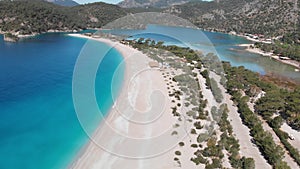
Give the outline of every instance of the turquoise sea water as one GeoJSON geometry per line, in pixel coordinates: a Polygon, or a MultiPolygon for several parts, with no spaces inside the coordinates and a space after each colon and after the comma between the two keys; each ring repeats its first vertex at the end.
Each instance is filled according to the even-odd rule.
{"type": "MultiPolygon", "coordinates": [[[[66,168],[89,139],[81,127],[76,115],[72,99],[72,78],[74,66],[78,55],[87,40],[66,36],[63,34],[44,34],[31,39],[16,43],[9,43],[3,42],[3,36],[0,36],[0,147],[0,169],[45,169],[66,168]]],[[[112,81],[113,75],[117,67],[122,61],[122,57],[116,50],[112,49],[107,54],[99,67],[95,81],[96,89],[95,89],[100,109],[105,115],[112,105],[112,94],[116,95],[120,88],[123,79],[121,74],[112,86],[113,93],[110,89],[112,81]]],[[[90,49],[87,55],[93,57],[106,50],[111,47],[104,44],[93,41],[90,49]]],[[[93,129],[99,124],[100,118],[90,118],[90,128],[93,129]]],[[[86,114],[92,117],[96,112],[86,114]]]]}
{"type": "Polygon", "coordinates": [[[206,53],[210,52],[214,53],[218,55],[221,61],[228,61],[234,66],[243,66],[253,71],[258,72],[261,74],[270,74],[270,73],[286,77],[291,78],[300,82],[300,73],[295,71],[294,67],[287,65],[266,57],[256,54],[245,51],[243,47],[236,46],[239,44],[247,44],[251,42],[244,38],[227,34],[214,32],[209,32],[198,29],[183,28],[179,27],[174,27],[158,25],[148,25],[145,30],[116,30],[110,31],[114,34],[126,35],[130,37],[129,39],[148,38],[158,41],[164,41],[168,45],[172,45],[187,46],[191,48],[200,50],[206,53]]]}

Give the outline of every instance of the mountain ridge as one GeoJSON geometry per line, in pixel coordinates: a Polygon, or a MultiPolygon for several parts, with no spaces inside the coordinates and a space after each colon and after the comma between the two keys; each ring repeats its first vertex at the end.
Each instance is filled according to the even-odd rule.
{"type": "MultiPolygon", "coordinates": [[[[125,9],[115,5],[100,2],[70,7],[59,6],[51,3],[40,0],[24,0],[10,1],[0,1],[0,31],[5,32],[5,31],[18,32],[25,34],[44,32],[48,30],[66,30],[90,28],[98,28],[109,22],[132,13],[145,12],[161,12],[173,14],[188,20],[200,28],[207,30],[223,32],[249,33],[266,35],[271,37],[284,35],[288,33],[299,32],[300,22],[299,14],[300,12],[299,2],[298,4],[291,0],[280,1],[270,0],[261,1],[257,0],[221,0],[213,2],[207,2],[201,1],[195,2],[191,2],[162,9],[158,8],[135,8],[125,9]]],[[[140,0],[144,2],[149,0],[140,0]]]]}
{"type": "Polygon", "coordinates": [[[183,4],[192,1],[190,0],[124,0],[117,4],[121,7],[124,8],[145,8],[152,7],[161,8],[165,8],[170,6],[183,4]]]}
{"type": "Polygon", "coordinates": [[[25,35],[36,34],[45,32],[50,31],[75,31],[84,29],[89,28],[99,28],[107,23],[126,15],[127,13],[125,10],[115,5],[100,2],[89,4],[76,6],[72,7],[68,7],[57,5],[52,3],[39,0],[19,0],[17,1],[0,1],[0,32],[4,33],[8,32],[17,35],[25,35]]]}
{"type": "Polygon", "coordinates": [[[71,7],[79,5],[78,3],[72,0],[45,0],[45,1],[53,3],[58,5],[65,6],[70,6],[71,7]]]}
{"type": "Polygon", "coordinates": [[[181,5],[173,6],[163,11],[169,13],[170,13],[189,20],[199,27],[208,30],[227,32],[234,31],[238,33],[245,33],[262,34],[270,36],[278,36],[287,33],[299,31],[300,12],[299,2],[292,0],[279,1],[273,0],[267,0],[263,1],[255,0],[246,0],[242,1],[238,0],[218,0],[220,1],[206,2],[192,2],[181,5]]]}

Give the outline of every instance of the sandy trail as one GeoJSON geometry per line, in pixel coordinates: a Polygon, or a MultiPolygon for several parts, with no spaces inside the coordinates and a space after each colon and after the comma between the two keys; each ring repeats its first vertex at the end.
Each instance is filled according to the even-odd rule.
{"type": "MultiPolygon", "coordinates": [[[[242,120],[239,115],[237,107],[236,107],[231,99],[231,97],[227,92],[226,94],[226,89],[221,85],[219,85],[220,88],[224,97],[224,102],[227,103],[228,109],[229,109],[228,118],[229,121],[232,126],[235,137],[239,140],[240,148],[240,153],[242,156],[249,157],[253,158],[255,161],[255,167],[257,168],[272,169],[271,165],[269,165],[260,152],[257,146],[251,142],[252,138],[250,135],[250,130],[243,124],[242,120]]],[[[210,72],[210,76],[218,81],[220,81],[220,77],[213,72],[210,72]]]]}
{"type": "Polygon", "coordinates": [[[291,145],[292,143],[292,146],[300,151],[300,132],[293,129],[286,123],[285,123],[281,126],[281,130],[282,130],[288,133],[289,134],[290,134],[296,139],[292,140],[290,139],[288,140],[291,145]]]}

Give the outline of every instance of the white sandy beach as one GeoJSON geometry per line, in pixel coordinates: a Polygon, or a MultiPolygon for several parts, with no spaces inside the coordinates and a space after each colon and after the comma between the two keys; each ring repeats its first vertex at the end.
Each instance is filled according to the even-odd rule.
{"type": "MultiPolygon", "coordinates": [[[[107,117],[101,124],[95,133],[93,138],[70,168],[80,168],[115,169],[119,168],[126,169],[155,169],[177,168],[178,164],[174,161],[174,148],[178,147],[179,140],[185,139],[186,134],[184,129],[177,129],[178,135],[175,137],[170,134],[175,130],[173,126],[177,119],[172,116],[171,109],[172,104],[168,94],[166,83],[159,69],[152,69],[148,66],[150,59],[142,53],[126,45],[106,39],[99,38],[98,41],[103,42],[117,49],[123,56],[126,64],[125,73],[125,81],[116,103],[107,117]]],[[[83,35],[72,34],[72,36],[86,38],[90,38],[83,35]]],[[[189,158],[186,163],[192,164],[189,158]]]]}

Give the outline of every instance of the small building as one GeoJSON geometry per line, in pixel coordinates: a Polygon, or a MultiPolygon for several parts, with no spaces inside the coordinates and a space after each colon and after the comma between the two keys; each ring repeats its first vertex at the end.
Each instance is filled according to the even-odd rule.
{"type": "Polygon", "coordinates": [[[91,37],[93,34],[91,33],[85,33],[84,35],[91,37]]]}
{"type": "Polygon", "coordinates": [[[192,61],[192,63],[196,65],[197,64],[199,63],[196,61],[192,61]]]}
{"type": "Polygon", "coordinates": [[[102,37],[98,34],[93,34],[92,37],[95,38],[100,38],[102,37]]]}
{"type": "Polygon", "coordinates": [[[159,68],[160,67],[159,63],[155,61],[151,61],[150,63],[149,61],[149,66],[152,68],[159,68]]]}
{"type": "Polygon", "coordinates": [[[282,60],[290,60],[290,58],[288,57],[279,56],[281,57],[278,57],[282,60]]]}
{"type": "Polygon", "coordinates": [[[229,34],[232,35],[236,35],[238,34],[234,31],[230,31],[229,34]]]}

